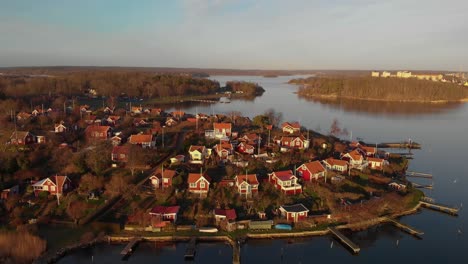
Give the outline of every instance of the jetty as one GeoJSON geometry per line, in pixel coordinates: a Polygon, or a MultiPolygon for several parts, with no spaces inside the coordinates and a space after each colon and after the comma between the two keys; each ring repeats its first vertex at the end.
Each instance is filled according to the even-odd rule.
{"type": "Polygon", "coordinates": [[[349,248],[354,254],[358,254],[360,252],[360,248],[353,242],[338,230],[334,227],[329,227],[328,229],[338,240],[349,248]]]}
{"type": "Polygon", "coordinates": [[[422,185],[417,183],[411,182],[412,185],[416,188],[428,189],[432,190],[433,189],[433,185],[432,184],[428,185],[422,185]]]}
{"type": "Polygon", "coordinates": [[[218,101],[205,99],[189,99],[185,100],[181,100],[181,102],[194,102],[209,103],[218,103],[218,101]]]}
{"type": "Polygon", "coordinates": [[[388,222],[389,222],[395,226],[395,227],[399,228],[403,231],[418,238],[421,238],[419,237],[425,233],[423,232],[418,230],[406,224],[400,222],[396,220],[391,218],[387,218],[388,222]]]}
{"type": "Polygon", "coordinates": [[[240,245],[240,241],[238,240],[237,239],[236,243],[232,244],[233,252],[233,264],[240,264],[240,250],[241,252],[240,245]]]}
{"type": "Polygon", "coordinates": [[[424,173],[411,171],[407,171],[406,174],[407,177],[411,177],[424,178],[432,179],[433,177],[433,175],[428,173],[424,173]]]}
{"type": "Polygon", "coordinates": [[[440,204],[428,202],[426,201],[420,201],[420,204],[425,207],[433,210],[457,216],[458,214],[459,209],[452,207],[440,204]]]}
{"type": "Polygon", "coordinates": [[[133,250],[137,243],[141,241],[143,239],[140,237],[133,237],[121,252],[120,254],[123,256],[127,256],[133,253],[133,250]]]}
{"type": "Polygon", "coordinates": [[[195,257],[196,251],[196,237],[191,237],[191,238],[187,246],[184,257],[186,259],[193,259],[195,257]]]}
{"type": "Polygon", "coordinates": [[[410,142],[404,141],[402,142],[391,142],[375,144],[373,144],[369,143],[365,145],[372,146],[376,146],[380,149],[385,148],[405,149],[421,149],[421,145],[420,144],[415,142],[410,142]]]}

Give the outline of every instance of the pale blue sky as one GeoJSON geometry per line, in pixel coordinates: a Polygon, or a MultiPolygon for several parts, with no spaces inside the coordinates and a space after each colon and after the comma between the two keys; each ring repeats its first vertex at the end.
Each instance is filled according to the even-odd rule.
{"type": "Polygon", "coordinates": [[[468,70],[468,0],[398,0],[388,1],[366,0],[148,0],[127,0],[0,0],[0,66],[36,66],[59,65],[193,67],[256,69],[373,69],[468,70]]]}

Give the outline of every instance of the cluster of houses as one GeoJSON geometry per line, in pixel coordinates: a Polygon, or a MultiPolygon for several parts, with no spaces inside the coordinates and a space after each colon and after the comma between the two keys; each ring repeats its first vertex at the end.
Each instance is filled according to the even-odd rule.
{"type": "Polygon", "coordinates": [[[391,72],[387,71],[380,72],[378,71],[372,71],[371,74],[372,77],[376,77],[387,78],[391,77],[394,78],[414,78],[420,80],[428,80],[438,82],[448,82],[457,83],[457,82],[461,85],[468,86],[468,82],[465,78],[464,75],[457,75],[458,78],[461,78],[461,82],[453,78],[449,81],[447,77],[455,77],[456,74],[447,74],[444,78],[444,75],[435,73],[416,74],[409,71],[397,71],[396,74],[392,74],[391,72]]]}

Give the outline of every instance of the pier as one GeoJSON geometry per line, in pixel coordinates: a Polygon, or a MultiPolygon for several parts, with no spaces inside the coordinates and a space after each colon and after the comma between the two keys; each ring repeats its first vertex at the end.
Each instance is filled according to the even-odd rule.
{"type": "Polygon", "coordinates": [[[458,214],[459,209],[435,203],[432,203],[424,201],[420,201],[420,204],[425,207],[433,210],[457,216],[458,214]]]}
{"type": "Polygon", "coordinates": [[[191,238],[187,246],[184,257],[186,259],[193,259],[195,257],[196,251],[196,237],[191,237],[191,238]]]}
{"type": "Polygon", "coordinates": [[[329,231],[341,242],[349,248],[351,249],[351,250],[354,254],[358,254],[360,252],[360,248],[353,242],[338,230],[334,227],[328,227],[329,231]]]}
{"type": "Polygon", "coordinates": [[[181,100],[181,102],[194,102],[209,103],[218,103],[218,101],[205,99],[189,99],[185,100],[181,100]]]}
{"type": "Polygon", "coordinates": [[[426,178],[431,179],[433,178],[432,174],[424,173],[419,172],[407,171],[406,175],[407,177],[411,177],[426,178]]]}
{"type": "Polygon", "coordinates": [[[238,240],[232,245],[233,251],[233,264],[240,264],[240,241],[238,240]]]}
{"type": "Polygon", "coordinates": [[[433,185],[432,184],[430,185],[422,185],[417,183],[411,182],[412,185],[416,188],[430,189],[431,190],[433,189],[433,185]]]}
{"type": "Polygon", "coordinates": [[[365,145],[372,146],[376,146],[380,149],[385,148],[405,149],[420,149],[421,147],[421,145],[415,142],[390,142],[386,143],[373,144],[369,143],[365,145]]]}
{"type": "Polygon", "coordinates": [[[403,231],[418,238],[422,238],[420,236],[424,234],[424,232],[417,230],[414,228],[410,226],[400,222],[394,219],[388,218],[387,217],[388,222],[389,222],[395,226],[395,227],[399,228],[403,231]]]}
{"type": "Polygon", "coordinates": [[[120,254],[123,256],[127,256],[133,253],[133,250],[137,243],[141,241],[141,238],[139,237],[133,237],[121,252],[120,254]]]}

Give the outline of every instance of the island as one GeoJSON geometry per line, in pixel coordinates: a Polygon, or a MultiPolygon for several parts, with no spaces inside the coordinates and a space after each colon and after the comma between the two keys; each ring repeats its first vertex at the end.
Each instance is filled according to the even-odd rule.
{"type": "Polygon", "coordinates": [[[468,98],[468,88],[457,83],[427,80],[422,80],[415,78],[380,78],[356,76],[323,76],[319,77],[312,77],[304,79],[292,79],[288,83],[300,85],[298,92],[298,96],[307,98],[369,100],[376,101],[409,102],[432,103],[466,102],[468,98]]]}
{"type": "MultiPolygon", "coordinates": [[[[1,172],[0,185],[1,194],[0,241],[4,245],[0,261],[20,263],[39,259],[46,262],[54,261],[70,251],[103,242],[127,242],[122,255],[131,254],[133,246],[140,241],[190,241],[189,246],[197,241],[226,241],[234,247],[234,258],[239,257],[238,244],[246,239],[283,238],[332,234],[347,242],[340,229],[360,230],[382,223],[390,223],[414,231],[398,222],[397,217],[417,212],[421,205],[456,214],[457,210],[436,204],[424,197],[420,189],[433,187],[414,183],[408,177],[431,175],[407,171],[410,160],[416,156],[407,150],[423,147],[419,143],[403,140],[396,142],[364,142],[349,138],[346,130],[334,119],[328,132],[321,134],[294,120],[283,120],[282,114],[272,109],[251,118],[234,111],[225,114],[189,113],[182,110],[165,111],[164,105],[137,103],[131,97],[155,91],[170,93],[190,93],[215,91],[220,88],[214,81],[183,76],[132,74],[127,79],[121,75],[92,73],[98,75],[89,82],[69,77],[2,77],[0,88],[2,106],[0,135],[2,140],[0,151],[1,172]],[[100,103],[84,104],[90,97],[100,103]],[[128,103],[115,103],[127,96],[128,103]],[[140,78],[149,82],[135,82],[140,78]]],[[[225,89],[232,93],[260,94],[263,90],[259,85],[245,82],[228,82],[225,89]]],[[[355,253],[360,249],[349,243],[355,253]]],[[[193,256],[194,251],[188,250],[187,257],[193,256]]]]}

